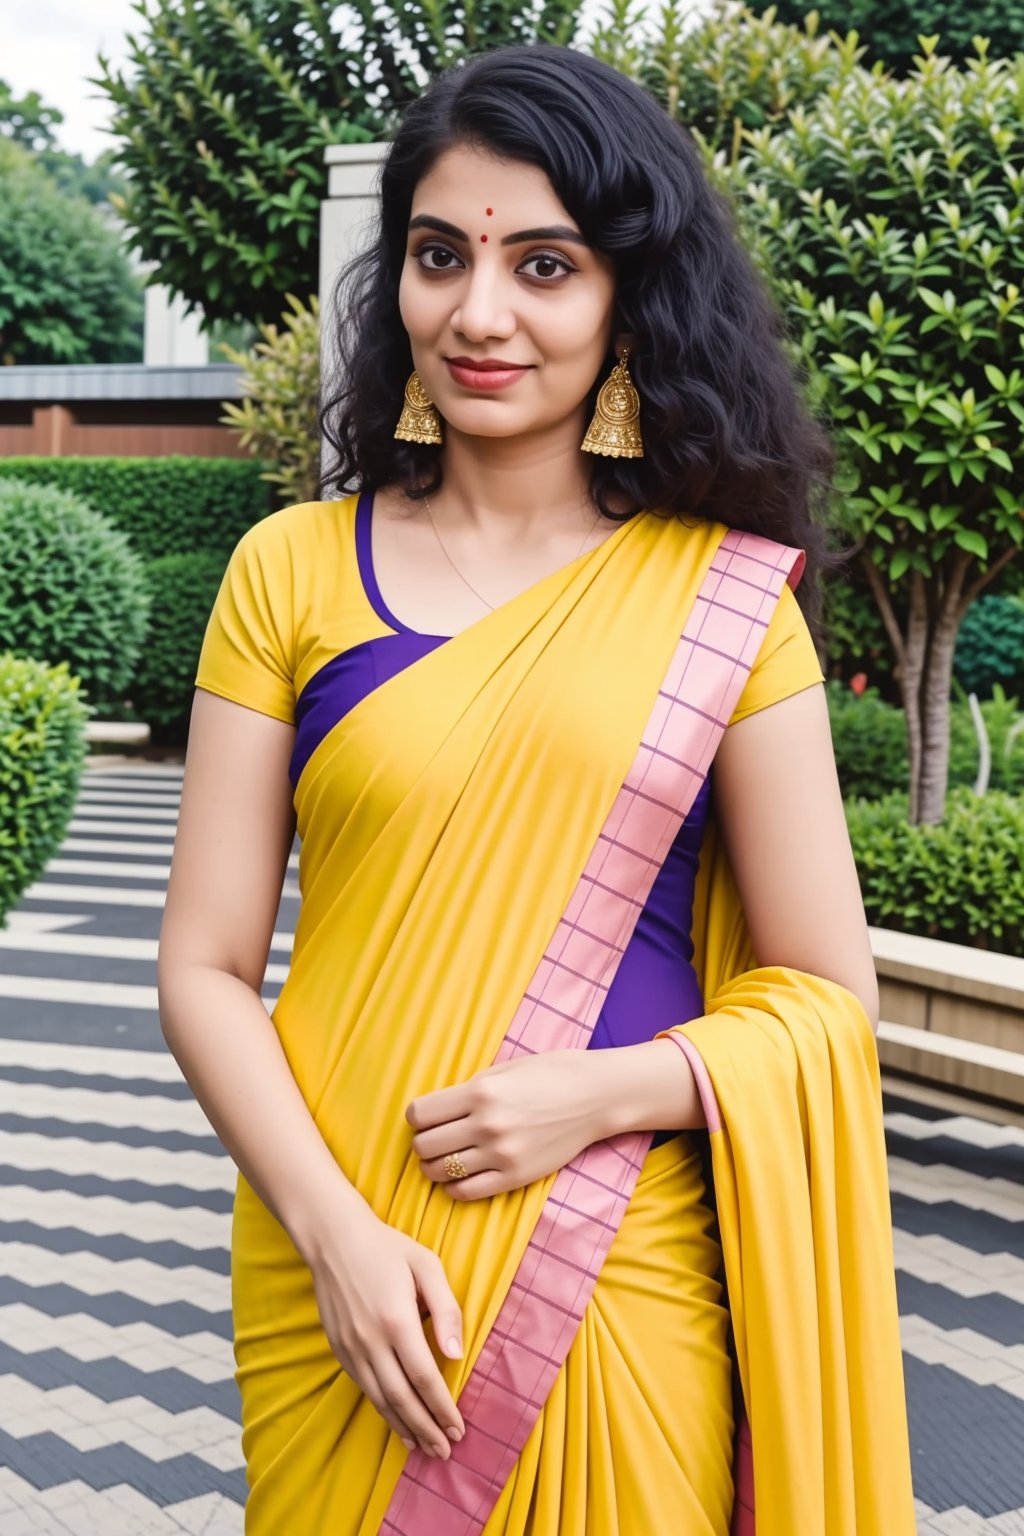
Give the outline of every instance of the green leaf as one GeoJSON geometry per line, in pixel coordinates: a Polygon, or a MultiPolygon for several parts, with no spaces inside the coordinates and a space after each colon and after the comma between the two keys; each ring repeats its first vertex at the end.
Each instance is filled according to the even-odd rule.
{"type": "Polygon", "coordinates": [[[957,529],[954,534],[954,541],[959,548],[976,556],[982,560],[988,560],[988,544],[984,536],[975,530],[957,529]]]}

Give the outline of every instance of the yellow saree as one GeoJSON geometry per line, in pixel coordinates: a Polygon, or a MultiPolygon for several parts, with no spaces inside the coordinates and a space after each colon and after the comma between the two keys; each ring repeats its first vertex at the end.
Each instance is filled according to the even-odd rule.
{"type": "MultiPolygon", "coordinates": [[[[725,529],[645,516],[368,693],[315,746],[296,784],[302,900],[291,969],[273,1016],[297,1082],[341,1168],[381,1218],[438,1252],[464,1313],[465,1359],[438,1361],[457,1399],[473,1373],[532,1238],[556,1176],[490,1200],[456,1204],[420,1173],[403,1111],[412,1098],[467,1078],[494,1060],[626,776],[686,619],[725,529]]],[[[871,1030],[844,989],[798,973],[752,968],[734,888],[711,832],[698,891],[695,962],[709,998],[707,1015],[685,1028],[706,1069],[705,1095],[722,1128],[711,1135],[726,1276],[744,1396],[752,1419],[758,1536],[900,1536],[913,1530],[877,1080],[871,1030]]],[[[682,1135],[649,1151],[567,1356],[483,1528],[486,1536],[635,1536],[665,1527],[692,1536],[725,1536],[733,1513],[731,1367],[714,1237],[694,1138],[682,1135]]],[[[318,1319],[311,1278],[280,1226],[240,1179],[233,1228],[233,1299],[252,1536],[373,1536],[384,1527],[408,1454],[333,1358],[318,1319]]],[[[217,688],[218,648],[209,635],[197,682],[217,688]]]]}

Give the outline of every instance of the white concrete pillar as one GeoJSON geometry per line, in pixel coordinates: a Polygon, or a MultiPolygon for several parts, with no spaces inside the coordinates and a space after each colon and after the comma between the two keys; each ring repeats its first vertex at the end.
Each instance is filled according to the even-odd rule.
{"type": "Polygon", "coordinates": [[[206,366],[209,361],[209,344],[207,334],[200,329],[201,314],[197,310],[187,314],[184,299],[165,286],[157,285],[144,289],[144,364],[148,366],[206,366]]]}
{"type": "Polygon", "coordinates": [[[328,196],[321,206],[320,292],[322,310],[330,301],[332,285],[343,264],[369,241],[377,208],[378,178],[382,161],[388,147],[386,143],[329,146],[324,155],[328,169],[328,196]]]}

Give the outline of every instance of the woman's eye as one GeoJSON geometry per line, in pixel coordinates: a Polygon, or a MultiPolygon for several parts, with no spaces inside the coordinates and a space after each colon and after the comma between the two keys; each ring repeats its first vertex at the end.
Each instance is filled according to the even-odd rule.
{"type": "Polygon", "coordinates": [[[424,245],[417,254],[417,260],[428,271],[452,270],[448,259],[437,265],[425,262],[424,258],[429,255],[435,255],[442,258],[452,259],[455,254],[443,246],[435,245],[424,245]]]}
{"type": "Polygon", "coordinates": [[[535,274],[539,277],[546,279],[559,275],[558,269],[567,274],[576,270],[563,258],[551,253],[542,253],[528,257],[525,266],[534,263],[542,264],[548,269],[535,274]],[[550,271],[553,266],[556,271],[550,271]]]}

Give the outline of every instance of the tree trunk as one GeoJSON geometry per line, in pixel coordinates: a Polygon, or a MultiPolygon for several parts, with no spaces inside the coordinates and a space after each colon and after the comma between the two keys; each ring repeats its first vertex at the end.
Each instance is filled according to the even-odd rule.
{"type": "Polygon", "coordinates": [[[922,750],[917,801],[917,815],[910,819],[923,823],[936,823],[942,819],[947,791],[950,744],[950,693],[952,681],[954,651],[959,622],[955,611],[951,614],[944,612],[937,618],[929,647],[922,691],[922,750]]]}
{"type": "Polygon", "coordinates": [[[908,819],[914,825],[920,818],[920,791],[924,754],[923,691],[928,649],[928,607],[924,581],[919,571],[911,574],[907,627],[903,649],[903,658],[898,677],[905,713],[908,743],[909,787],[908,819]]]}

